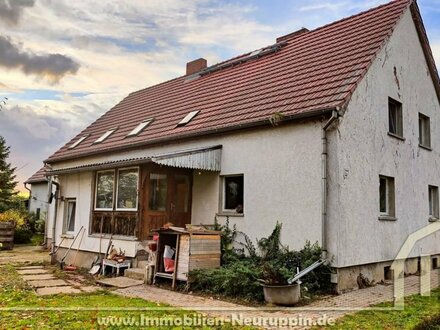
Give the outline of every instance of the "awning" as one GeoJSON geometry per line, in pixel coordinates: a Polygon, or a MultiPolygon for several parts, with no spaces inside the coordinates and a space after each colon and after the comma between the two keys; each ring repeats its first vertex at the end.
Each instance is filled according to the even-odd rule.
{"type": "Polygon", "coordinates": [[[173,167],[214,171],[221,171],[221,151],[222,145],[212,147],[200,149],[196,149],[184,151],[165,154],[155,156],[151,158],[154,163],[173,167]]]}
{"type": "Polygon", "coordinates": [[[118,167],[138,165],[144,163],[153,162],[157,164],[173,167],[193,169],[213,171],[221,171],[221,145],[216,145],[216,146],[194,149],[184,150],[151,156],[136,157],[90,163],[75,166],[56,169],[48,169],[46,173],[49,175],[54,175],[94,170],[107,169],[118,167]]]}

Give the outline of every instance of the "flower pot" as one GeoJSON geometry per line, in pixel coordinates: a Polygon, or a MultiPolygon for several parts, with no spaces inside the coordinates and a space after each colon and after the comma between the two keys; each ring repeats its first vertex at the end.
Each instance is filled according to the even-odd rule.
{"type": "Polygon", "coordinates": [[[273,304],[286,306],[290,306],[294,305],[299,302],[300,298],[300,284],[293,284],[291,285],[272,286],[266,285],[262,285],[265,299],[266,302],[273,304]]]}

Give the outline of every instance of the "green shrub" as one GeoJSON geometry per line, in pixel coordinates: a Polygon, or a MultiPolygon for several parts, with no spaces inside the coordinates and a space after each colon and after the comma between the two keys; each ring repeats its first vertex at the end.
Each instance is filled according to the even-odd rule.
{"type": "Polygon", "coordinates": [[[436,330],[440,329],[440,313],[438,313],[434,315],[426,318],[424,319],[412,329],[417,330],[436,330]]]}
{"type": "Polygon", "coordinates": [[[21,227],[23,228],[16,228],[14,236],[14,243],[17,244],[29,244],[33,235],[33,233],[30,229],[21,227]]]}
{"type": "Polygon", "coordinates": [[[21,212],[17,210],[8,210],[0,214],[0,222],[10,222],[10,221],[14,222],[17,228],[19,228],[25,225],[25,218],[21,212]]]}

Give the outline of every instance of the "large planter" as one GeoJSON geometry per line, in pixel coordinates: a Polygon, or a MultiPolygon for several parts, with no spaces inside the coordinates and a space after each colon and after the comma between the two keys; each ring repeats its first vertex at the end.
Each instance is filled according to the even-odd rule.
{"type": "Polygon", "coordinates": [[[0,222],[0,242],[2,245],[1,249],[13,249],[14,245],[15,224],[14,222],[0,222]]]}
{"type": "Polygon", "coordinates": [[[300,284],[294,284],[290,285],[276,286],[262,285],[266,302],[273,304],[287,306],[292,306],[299,302],[300,298],[300,284]]]}

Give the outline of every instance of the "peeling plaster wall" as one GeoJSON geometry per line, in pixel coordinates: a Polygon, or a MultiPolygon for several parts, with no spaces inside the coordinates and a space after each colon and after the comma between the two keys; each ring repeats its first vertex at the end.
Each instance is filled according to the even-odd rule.
{"type": "MultiPolygon", "coordinates": [[[[221,184],[220,175],[244,174],[244,216],[230,217],[230,226],[236,225],[238,230],[243,231],[254,240],[270,234],[278,220],[283,223],[282,241],[294,249],[301,249],[307,240],[321,242],[321,121],[308,121],[280,125],[273,128],[269,127],[216,137],[210,137],[121,153],[59,163],[55,168],[69,167],[73,165],[88,164],[113,159],[120,159],[145,156],[194,148],[207,147],[220,144],[223,146],[222,153],[221,173],[194,170],[192,205],[192,224],[213,224],[215,216],[219,211],[221,184]]],[[[90,210],[92,203],[92,185],[93,171],[59,175],[62,196],[77,198],[77,231],[83,224],[88,230],[90,210]]],[[[116,240],[115,246],[126,251],[128,256],[134,256],[138,242],[123,240],[116,240]]],[[[81,249],[98,252],[99,248],[99,238],[86,235],[81,249]]],[[[57,225],[57,240],[59,243],[64,215],[64,203],[60,201],[57,225]]],[[[226,216],[218,216],[219,223],[225,223],[226,216]]],[[[103,250],[107,245],[107,238],[102,241],[103,250]]],[[[63,246],[68,246],[72,240],[64,241],[63,246]]]]}
{"type": "MultiPolygon", "coordinates": [[[[330,132],[330,208],[329,212],[330,230],[330,249],[334,256],[336,266],[341,267],[390,260],[394,258],[407,236],[418,229],[428,224],[428,185],[440,186],[440,106],[410,12],[408,11],[399,23],[390,39],[375,61],[355,92],[342,119],[338,128],[330,132]],[[395,177],[396,221],[379,221],[379,175],[395,177]],[[403,103],[403,127],[405,142],[388,135],[388,96],[403,103]],[[420,148],[418,144],[419,135],[418,116],[419,111],[431,118],[432,151],[420,148]]],[[[440,231],[424,239],[412,250],[412,256],[440,253],[440,231]]]]}

